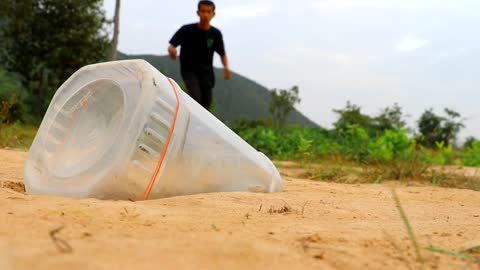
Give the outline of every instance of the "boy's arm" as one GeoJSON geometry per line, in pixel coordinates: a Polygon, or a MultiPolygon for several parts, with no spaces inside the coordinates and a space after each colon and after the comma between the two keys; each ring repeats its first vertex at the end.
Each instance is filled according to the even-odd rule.
{"type": "Polygon", "coordinates": [[[168,52],[171,59],[176,60],[177,56],[177,51],[176,47],[182,44],[184,33],[185,32],[184,29],[186,27],[181,27],[173,36],[170,40],[169,43],[168,52]]]}
{"type": "Polygon", "coordinates": [[[224,54],[221,58],[222,65],[224,66],[224,77],[226,80],[230,79],[231,75],[231,72],[228,65],[228,59],[226,54],[224,54]]]}
{"type": "Polygon", "coordinates": [[[229,70],[228,59],[225,50],[223,39],[221,32],[218,32],[218,38],[216,43],[215,41],[214,50],[220,55],[222,64],[224,68],[224,77],[226,80],[230,79],[231,75],[230,68],[229,70]]]}
{"type": "Polygon", "coordinates": [[[168,48],[168,52],[171,59],[176,60],[177,56],[177,51],[176,47],[171,44],[170,44],[168,48]]]}

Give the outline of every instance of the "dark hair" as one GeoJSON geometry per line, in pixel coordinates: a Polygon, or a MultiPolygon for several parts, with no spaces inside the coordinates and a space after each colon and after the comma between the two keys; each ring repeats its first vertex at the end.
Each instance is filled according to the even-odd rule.
{"type": "Polygon", "coordinates": [[[213,7],[213,11],[215,11],[215,5],[212,1],[206,0],[201,0],[203,1],[199,1],[198,6],[198,8],[197,6],[198,10],[200,10],[200,6],[202,5],[206,5],[211,6],[213,7]]]}

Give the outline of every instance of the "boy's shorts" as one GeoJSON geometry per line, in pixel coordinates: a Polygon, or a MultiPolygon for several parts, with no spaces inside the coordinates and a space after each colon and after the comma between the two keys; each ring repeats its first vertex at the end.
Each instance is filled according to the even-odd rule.
{"type": "Polygon", "coordinates": [[[214,75],[213,70],[209,71],[198,72],[192,71],[183,71],[182,69],[181,74],[189,95],[206,109],[208,110],[211,104],[212,100],[212,90],[215,84],[215,79],[214,75]]]}

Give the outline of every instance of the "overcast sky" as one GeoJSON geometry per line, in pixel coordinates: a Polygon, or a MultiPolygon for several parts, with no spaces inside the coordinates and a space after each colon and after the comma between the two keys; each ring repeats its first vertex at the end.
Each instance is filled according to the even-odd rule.
{"type": "MultiPolygon", "coordinates": [[[[216,16],[211,23],[222,31],[231,69],[269,88],[289,88],[294,85],[299,85],[301,101],[297,108],[308,117],[322,126],[328,127],[337,119],[331,109],[345,107],[347,101],[360,106],[363,112],[371,115],[376,114],[383,108],[398,103],[408,115],[409,126],[414,127],[418,118],[425,109],[434,108],[435,112],[442,115],[445,107],[458,111],[465,119],[466,128],[462,133],[462,137],[472,135],[480,138],[480,76],[474,76],[479,73],[480,47],[480,0],[324,0],[216,0],[216,16]]],[[[164,55],[170,38],[181,25],[198,21],[196,14],[197,0],[162,1],[154,0],[122,0],[119,50],[129,54],[151,54],[164,55]]],[[[113,17],[114,0],[104,0],[107,17],[113,17]]],[[[216,55],[216,66],[222,66],[216,55]]]]}

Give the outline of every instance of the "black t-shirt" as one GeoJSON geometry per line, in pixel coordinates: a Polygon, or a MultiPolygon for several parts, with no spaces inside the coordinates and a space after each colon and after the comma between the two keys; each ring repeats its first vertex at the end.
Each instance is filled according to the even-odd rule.
{"type": "Polygon", "coordinates": [[[216,27],[211,26],[209,30],[200,29],[197,23],[183,25],[174,35],[170,40],[170,44],[174,46],[181,46],[180,57],[181,69],[184,71],[198,71],[213,70],[213,53],[217,52],[222,58],[225,54],[224,44],[221,32],[216,27]]]}

